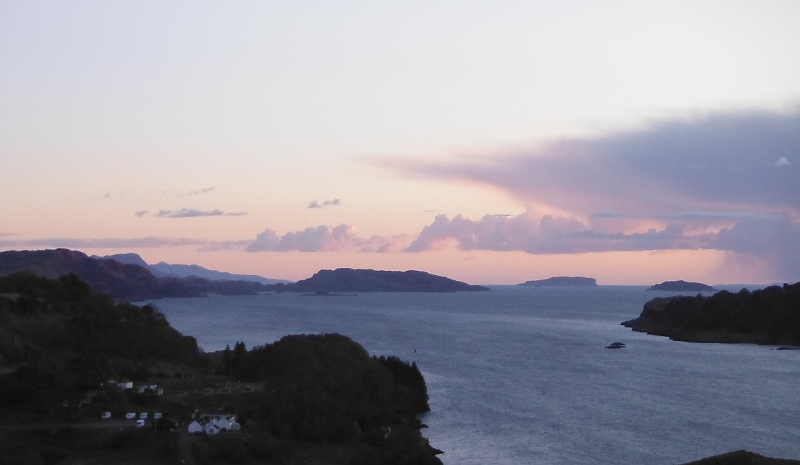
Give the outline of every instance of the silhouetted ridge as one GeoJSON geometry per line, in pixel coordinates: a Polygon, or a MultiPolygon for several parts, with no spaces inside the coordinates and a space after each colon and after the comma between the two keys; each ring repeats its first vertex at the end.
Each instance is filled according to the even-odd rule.
{"type": "Polygon", "coordinates": [[[97,292],[107,294],[117,299],[133,301],[167,297],[196,297],[211,293],[230,295],[250,294],[268,290],[267,286],[256,282],[240,281],[216,281],[195,277],[178,278],[174,277],[157,277],[147,269],[137,264],[124,264],[112,259],[92,258],[81,252],[64,249],[34,251],[14,251],[0,252],[0,276],[20,271],[28,271],[53,279],[72,272],[85,281],[97,292]]]}
{"type": "Polygon", "coordinates": [[[332,292],[446,292],[469,291],[482,291],[490,289],[482,286],[471,285],[448,278],[420,271],[382,271],[363,269],[340,268],[335,270],[321,270],[311,277],[293,284],[279,285],[274,286],[276,290],[290,292],[315,292],[319,291],[332,292]]]}

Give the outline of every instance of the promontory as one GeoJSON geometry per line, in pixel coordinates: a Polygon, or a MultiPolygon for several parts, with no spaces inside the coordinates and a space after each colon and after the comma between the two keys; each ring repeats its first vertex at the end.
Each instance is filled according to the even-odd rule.
{"type": "Polygon", "coordinates": [[[724,290],[707,297],[701,295],[693,296],[658,297],[646,303],[639,317],[622,323],[636,331],[665,336],[675,340],[694,342],[750,343],[776,345],[800,345],[800,282],[791,285],[771,286],[751,292],[746,289],[733,293],[724,290]]]}

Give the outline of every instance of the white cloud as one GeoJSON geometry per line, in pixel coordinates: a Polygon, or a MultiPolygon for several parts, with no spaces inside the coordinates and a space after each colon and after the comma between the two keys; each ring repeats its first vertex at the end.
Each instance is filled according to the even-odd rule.
{"type": "Polygon", "coordinates": [[[402,235],[389,238],[378,236],[367,238],[361,238],[355,232],[355,226],[342,224],[334,227],[324,226],[310,227],[301,231],[289,232],[280,237],[275,231],[268,229],[257,235],[256,239],[249,244],[246,249],[251,252],[268,251],[293,251],[316,252],[346,251],[383,253],[399,251],[406,247],[407,239],[402,235]]]}

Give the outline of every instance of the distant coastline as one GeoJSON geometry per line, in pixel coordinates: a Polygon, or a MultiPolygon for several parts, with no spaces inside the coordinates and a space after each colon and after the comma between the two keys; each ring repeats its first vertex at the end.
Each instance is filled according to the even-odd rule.
{"type": "Polygon", "coordinates": [[[187,276],[167,275],[148,265],[137,254],[118,254],[112,258],[90,257],[82,252],[66,249],[0,252],[0,275],[27,271],[52,279],[71,273],[86,281],[95,292],[104,293],[120,301],[139,301],[158,298],[199,297],[210,294],[231,295],[250,295],[267,292],[326,293],[330,294],[362,292],[442,292],[489,291],[487,287],[470,284],[421,271],[389,271],[342,268],[334,270],[321,270],[309,278],[294,283],[286,282],[268,284],[251,280],[247,276],[226,274],[188,265],[168,265],[166,269],[173,273],[185,273],[196,271],[206,276],[212,276],[237,279],[213,279],[192,275],[187,276]]]}

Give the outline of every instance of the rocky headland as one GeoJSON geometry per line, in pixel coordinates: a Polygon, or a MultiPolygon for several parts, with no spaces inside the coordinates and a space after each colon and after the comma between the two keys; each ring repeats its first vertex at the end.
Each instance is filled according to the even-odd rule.
{"type": "Polygon", "coordinates": [[[517,285],[522,286],[542,287],[553,286],[597,286],[596,279],[585,277],[574,277],[561,276],[557,277],[552,277],[545,279],[527,281],[517,285]]]}
{"type": "Polygon", "coordinates": [[[648,290],[668,291],[689,292],[716,291],[713,287],[702,283],[694,282],[689,282],[682,280],[676,281],[667,281],[651,286],[648,290]]]}
{"type": "Polygon", "coordinates": [[[622,323],[633,330],[669,337],[674,340],[696,342],[752,343],[774,345],[800,345],[800,282],[791,285],[773,286],[751,292],[746,289],[733,293],[724,290],[707,297],[701,295],[693,296],[658,297],[646,303],[639,317],[622,323]]]}

